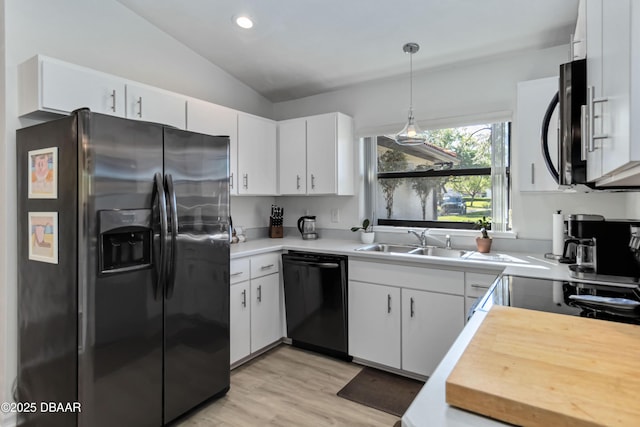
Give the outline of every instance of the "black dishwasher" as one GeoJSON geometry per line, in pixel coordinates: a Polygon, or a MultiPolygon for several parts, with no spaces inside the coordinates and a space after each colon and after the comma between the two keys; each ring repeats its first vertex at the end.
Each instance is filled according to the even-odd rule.
{"type": "Polygon", "coordinates": [[[287,335],[292,341],[292,345],[336,357],[349,360],[348,352],[347,295],[347,257],[295,251],[291,251],[282,255],[285,304],[287,327],[287,335]]]}

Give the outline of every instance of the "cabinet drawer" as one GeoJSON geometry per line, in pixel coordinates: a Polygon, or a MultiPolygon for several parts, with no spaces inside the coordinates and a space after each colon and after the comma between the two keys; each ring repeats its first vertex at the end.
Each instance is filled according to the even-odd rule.
{"type": "Polygon", "coordinates": [[[480,297],[484,295],[495,280],[498,275],[496,274],[470,273],[465,273],[465,295],[468,297],[480,297]]]}
{"type": "Polygon", "coordinates": [[[395,265],[383,263],[377,263],[361,261],[349,261],[349,279],[365,282],[385,285],[398,286],[406,288],[429,291],[461,295],[464,295],[464,272],[458,271],[437,269],[413,266],[395,265]]]}
{"type": "Polygon", "coordinates": [[[251,278],[255,278],[274,273],[281,271],[279,267],[281,257],[279,252],[251,257],[251,278]]]}
{"type": "Polygon", "coordinates": [[[230,284],[232,284],[244,281],[249,280],[250,276],[250,262],[249,258],[243,258],[239,259],[235,259],[230,261],[230,284]]]}

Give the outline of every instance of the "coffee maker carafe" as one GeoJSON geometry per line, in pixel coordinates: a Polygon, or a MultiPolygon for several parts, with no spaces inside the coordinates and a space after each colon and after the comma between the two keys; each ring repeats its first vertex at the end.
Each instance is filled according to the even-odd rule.
{"type": "Polygon", "coordinates": [[[302,235],[303,240],[313,240],[318,238],[318,234],[316,232],[316,216],[303,216],[298,219],[297,224],[298,229],[302,235]]]}
{"type": "Polygon", "coordinates": [[[602,215],[592,215],[576,214],[568,216],[567,232],[569,237],[568,242],[575,242],[576,254],[574,263],[569,266],[571,276],[583,279],[601,280],[621,282],[637,282],[640,273],[640,269],[629,246],[631,238],[631,227],[640,225],[640,220],[606,220],[602,215]]]}

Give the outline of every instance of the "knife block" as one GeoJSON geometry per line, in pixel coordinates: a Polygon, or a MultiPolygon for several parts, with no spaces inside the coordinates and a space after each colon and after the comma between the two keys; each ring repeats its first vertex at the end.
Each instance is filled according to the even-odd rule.
{"type": "Polygon", "coordinates": [[[270,221],[268,234],[270,238],[283,238],[283,226],[281,225],[274,225],[273,222],[273,218],[270,218],[270,221]]]}

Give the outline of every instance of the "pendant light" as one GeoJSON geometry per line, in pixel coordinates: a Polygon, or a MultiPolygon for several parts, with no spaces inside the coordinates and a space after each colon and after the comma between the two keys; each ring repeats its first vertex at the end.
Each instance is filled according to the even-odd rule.
{"type": "Polygon", "coordinates": [[[416,43],[406,43],[403,47],[403,51],[410,54],[410,104],[407,124],[404,127],[395,137],[395,142],[400,145],[417,145],[425,143],[427,139],[427,135],[423,132],[415,122],[415,119],[413,115],[412,98],[412,57],[414,53],[418,52],[420,46],[416,43]]]}

